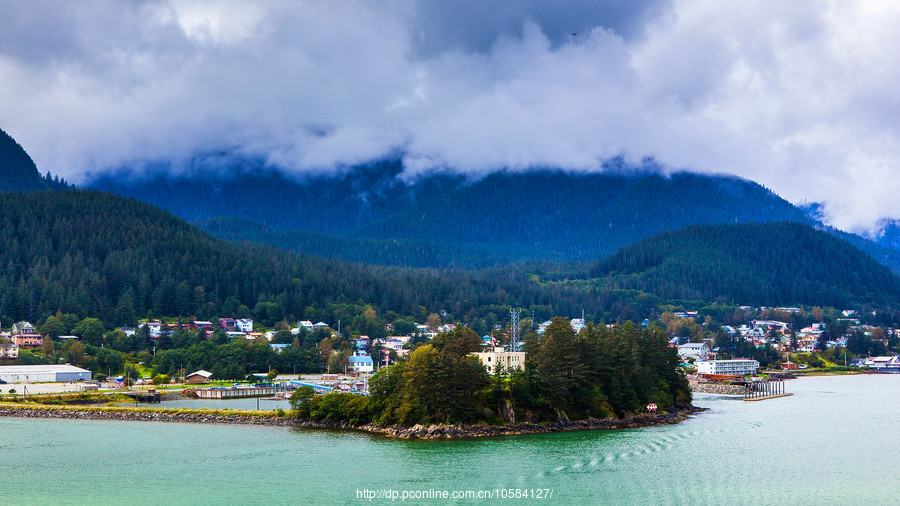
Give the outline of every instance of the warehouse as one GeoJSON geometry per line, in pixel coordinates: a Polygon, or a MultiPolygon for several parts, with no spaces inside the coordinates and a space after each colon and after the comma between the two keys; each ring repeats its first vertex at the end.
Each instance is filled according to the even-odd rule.
{"type": "Polygon", "coordinates": [[[85,380],[91,380],[91,372],[88,370],[69,365],[28,365],[26,366],[0,366],[0,378],[8,383],[20,383],[61,382],[85,380]]]}

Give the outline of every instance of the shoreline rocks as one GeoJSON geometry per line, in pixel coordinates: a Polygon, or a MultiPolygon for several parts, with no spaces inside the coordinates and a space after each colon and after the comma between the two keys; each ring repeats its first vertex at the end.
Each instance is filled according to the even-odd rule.
{"type": "Polygon", "coordinates": [[[521,423],[499,426],[477,425],[417,425],[412,427],[382,426],[374,424],[352,425],[344,421],[332,422],[294,419],[288,416],[279,417],[274,414],[226,413],[217,411],[201,412],[171,412],[149,409],[124,409],[40,407],[4,405],[0,407],[0,416],[118,421],[140,421],[261,425],[323,429],[354,430],[401,439],[448,439],[482,437],[492,437],[583,430],[634,428],[677,423],[686,419],[692,414],[706,410],[692,406],[664,414],[643,414],[621,419],[592,419],[542,424],[532,423],[521,423]]]}

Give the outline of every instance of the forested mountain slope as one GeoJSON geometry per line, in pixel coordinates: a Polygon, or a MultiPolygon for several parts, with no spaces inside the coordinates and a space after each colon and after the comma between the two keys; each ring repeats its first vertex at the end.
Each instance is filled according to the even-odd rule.
{"type": "Polygon", "coordinates": [[[65,182],[58,179],[51,179],[49,175],[42,178],[34,162],[24,149],[10,136],[0,129],[0,191],[34,191],[56,189],[65,187],[65,182]]]}
{"type": "Polygon", "coordinates": [[[661,234],[626,247],[596,264],[591,270],[591,277],[603,279],[606,286],[652,293],[664,299],[691,299],[753,305],[826,305],[840,308],[861,305],[896,305],[900,297],[900,279],[889,270],[855,247],[822,231],[798,223],[748,223],[732,225],[700,225],[661,234]]]}
{"type": "Polygon", "coordinates": [[[182,176],[171,176],[164,172],[133,179],[120,174],[98,177],[90,186],[140,198],[202,225],[220,237],[261,242],[297,251],[373,263],[422,266],[485,266],[525,260],[592,260],[608,254],[625,245],[656,234],[694,224],[808,220],[804,213],[768,190],[752,182],[729,176],[708,176],[686,173],[662,175],[657,167],[627,167],[622,161],[612,161],[605,173],[579,174],[547,169],[524,172],[497,172],[474,180],[451,172],[429,174],[408,180],[401,177],[402,164],[394,159],[353,168],[347,172],[309,175],[295,180],[247,161],[234,160],[182,176]],[[459,252],[454,257],[435,253],[441,250],[459,252]]]}

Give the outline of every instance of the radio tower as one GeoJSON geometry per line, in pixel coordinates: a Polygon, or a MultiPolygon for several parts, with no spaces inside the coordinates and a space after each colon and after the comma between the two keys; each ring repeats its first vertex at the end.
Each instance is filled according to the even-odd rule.
{"type": "Polygon", "coordinates": [[[512,309],[510,311],[511,318],[510,339],[510,350],[514,352],[518,351],[520,345],[519,340],[519,315],[518,310],[512,309]]]}

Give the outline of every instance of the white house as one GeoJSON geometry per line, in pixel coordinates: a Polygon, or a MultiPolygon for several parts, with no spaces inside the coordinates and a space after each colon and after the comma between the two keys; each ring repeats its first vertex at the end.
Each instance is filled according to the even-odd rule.
{"type": "Polygon", "coordinates": [[[14,323],[12,327],[12,335],[31,334],[35,333],[35,328],[30,322],[24,321],[19,321],[21,322],[14,323]]]}
{"type": "Polygon", "coordinates": [[[708,357],[710,350],[708,346],[704,343],[686,343],[678,346],[678,353],[681,358],[691,358],[704,359],[708,357]]]}
{"type": "Polygon", "coordinates": [[[361,352],[350,357],[349,358],[349,365],[351,370],[360,373],[370,373],[374,371],[374,363],[371,356],[366,355],[361,352]]]}
{"type": "Polygon", "coordinates": [[[242,319],[237,319],[236,321],[237,329],[242,332],[253,332],[253,319],[244,318],[242,319]]]}

